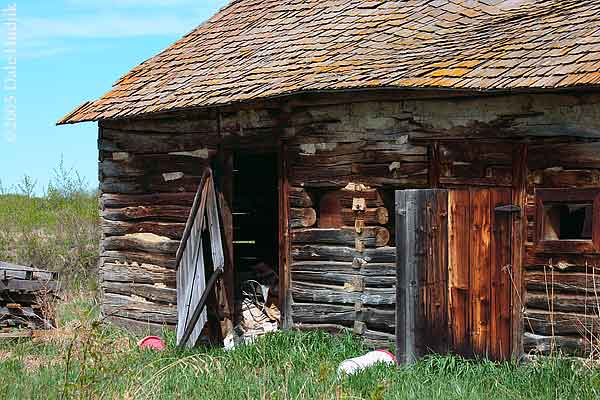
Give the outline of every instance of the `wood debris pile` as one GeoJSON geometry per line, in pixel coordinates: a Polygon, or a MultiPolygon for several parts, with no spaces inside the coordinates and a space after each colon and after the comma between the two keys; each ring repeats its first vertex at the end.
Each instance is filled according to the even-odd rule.
{"type": "Polygon", "coordinates": [[[50,304],[58,289],[57,273],[6,263],[0,261],[0,337],[25,336],[33,330],[51,329],[54,325],[50,304]]]}

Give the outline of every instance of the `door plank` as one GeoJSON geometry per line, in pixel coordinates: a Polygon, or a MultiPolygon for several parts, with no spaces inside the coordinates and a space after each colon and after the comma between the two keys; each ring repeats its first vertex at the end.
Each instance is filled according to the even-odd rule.
{"type": "Polygon", "coordinates": [[[486,189],[470,191],[470,198],[472,213],[470,255],[470,279],[472,291],[471,296],[472,316],[471,321],[472,347],[475,354],[483,356],[488,354],[489,317],[490,293],[490,243],[491,239],[490,224],[490,191],[486,189]]]}
{"type": "Polygon", "coordinates": [[[453,350],[466,356],[470,348],[470,264],[469,254],[470,244],[470,203],[469,190],[453,190],[448,193],[448,275],[449,297],[448,308],[452,345],[453,350]]]}
{"type": "Polygon", "coordinates": [[[490,197],[492,228],[490,287],[491,287],[491,315],[489,336],[490,350],[490,357],[496,360],[502,360],[510,357],[511,349],[511,342],[510,338],[511,326],[510,304],[511,300],[511,286],[508,268],[510,268],[510,232],[509,225],[512,221],[512,215],[494,212],[494,207],[511,204],[511,190],[490,190],[490,197]]]}

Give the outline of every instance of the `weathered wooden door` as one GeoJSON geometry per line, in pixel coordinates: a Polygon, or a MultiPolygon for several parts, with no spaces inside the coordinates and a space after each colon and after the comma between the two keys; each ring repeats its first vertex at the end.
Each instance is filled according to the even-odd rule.
{"type": "Polygon", "coordinates": [[[511,353],[511,226],[513,217],[510,211],[511,194],[511,189],[486,188],[458,190],[414,190],[397,192],[398,300],[397,318],[398,350],[408,362],[429,351],[442,352],[449,350],[465,356],[482,356],[494,359],[507,359],[511,353]]]}

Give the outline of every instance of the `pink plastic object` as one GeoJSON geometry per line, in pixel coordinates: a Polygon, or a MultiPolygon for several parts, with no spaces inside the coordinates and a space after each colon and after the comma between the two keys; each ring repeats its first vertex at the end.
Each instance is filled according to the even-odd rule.
{"type": "Polygon", "coordinates": [[[166,346],[164,342],[160,337],[154,336],[149,336],[142,339],[138,342],[138,347],[141,349],[149,349],[159,351],[164,350],[166,346]]]}

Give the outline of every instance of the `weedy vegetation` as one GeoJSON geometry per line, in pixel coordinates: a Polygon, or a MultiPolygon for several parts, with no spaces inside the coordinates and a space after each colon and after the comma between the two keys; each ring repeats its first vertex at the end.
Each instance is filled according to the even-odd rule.
{"type": "Polygon", "coordinates": [[[53,178],[45,188],[38,187],[38,182],[27,175],[15,187],[5,188],[0,181],[0,260],[60,272],[62,279],[62,284],[71,289],[95,289],[98,257],[99,230],[98,219],[98,202],[96,193],[90,190],[86,181],[75,171],[66,167],[62,160],[54,170],[53,178]],[[43,196],[34,196],[42,188],[43,196]]]}
{"type": "Polygon", "coordinates": [[[61,272],[63,284],[61,299],[55,305],[57,328],[31,340],[0,341],[0,399],[228,399],[369,399],[596,399],[600,397],[600,370],[586,364],[557,356],[519,364],[511,362],[497,363],[481,360],[467,360],[454,356],[431,356],[413,365],[397,368],[380,365],[350,377],[338,376],[337,367],[344,359],[361,355],[368,351],[353,335],[332,336],[321,332],[279,332],[265,336],[255,343],[227,352],[218,348],[177,349],[173,332],[163,332],[169,347],[160,353],[137,348],[137,338],[107,323],[100,314],[96,297],[97,249],[99,236],[96,195],[88,190],[86,183],[74,172],[61,163],[42,197],[35,197],[37,182],[27,176],[17,187],[8,190],[0,186],[0,259],[61,272]]]}

